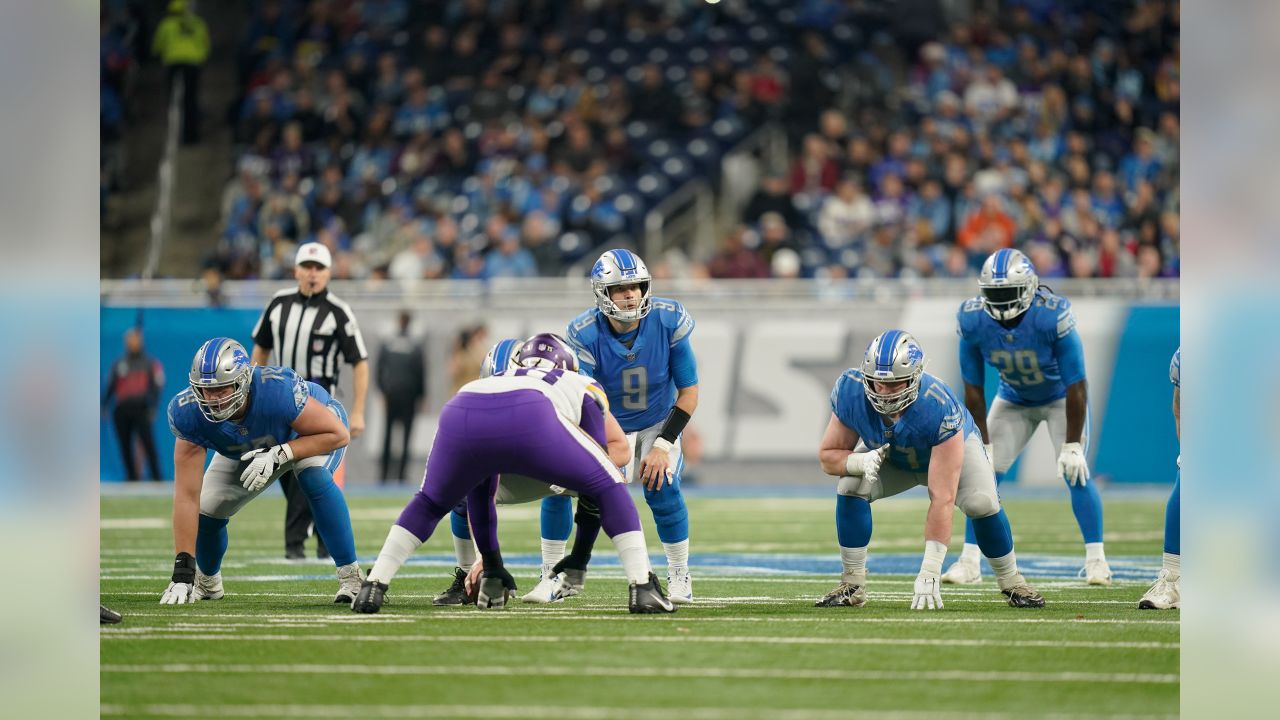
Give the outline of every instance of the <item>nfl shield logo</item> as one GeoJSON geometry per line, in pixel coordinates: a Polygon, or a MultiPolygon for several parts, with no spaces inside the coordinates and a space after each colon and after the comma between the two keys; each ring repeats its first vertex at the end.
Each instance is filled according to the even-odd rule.
{"type": "Polygon", "coordinates": [[[628,353],[626,356],[627,361],[632,361],[636,358],[636,354],[634,352],[632,353],[628,353]]]}

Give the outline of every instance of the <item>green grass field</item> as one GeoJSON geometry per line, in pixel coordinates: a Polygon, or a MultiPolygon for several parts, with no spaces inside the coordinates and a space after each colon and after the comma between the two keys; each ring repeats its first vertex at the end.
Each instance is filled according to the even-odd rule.
{"type": "MultiPolygon", "coordinates": [[[[1043,610],[1007,608],[988,571],[981,586],[944,586],[944,611],[911,611],[908,606],[922,541],[924,500],[903,497],[877,503],[866,608],[817,609],[811,605],[839,579],[832,498],[690,497],[696,604],[663,617],[627,615],[625,583],[608,542],[598,544],[585,595],[551,606],[521,605],[501,611],[433,607],[429,599],[448,584],[452,553],[447,521],[393,583],[383,613],[367,617],[329,603],[337,586],[331,563],[282,559],[283,500],[273,492],[247,507],[230,525],[231,544],[223,570],[227,597],[193,606],[159,606],[172,564],[168,498],[105,495],[102,500],[102,602],[124,613],[124,623],[101,629],[102,716],[214,718],[639,718],[661,720],[887,717],[913,718],[1082,716],[1168,717],[1179,712],[1179,613],[1136,610],[1137,601],[1158,568],[1163,512],[1161,499],[1107,501],[1107,553],[1120,579],[1109,588],[1089,588],[1073,576],[1084,555],[1067,499],[1006,501],[1024,571],[1049,602],[1043,610]]],[[[523,592],[537,582],[537,504],[501,509],[504,554],[523,592]]],[[[358,550],[366,570],[409,492],[403,497],[367,496],[350,499],[358,550]]],[[[662,553],[641,501],[651,552],[662,553]]],[[[962,528],[958,514],[949,565],[960,548],[962,528]]],[[[654,556],[660,577],[666,561],[654,556]]]]}

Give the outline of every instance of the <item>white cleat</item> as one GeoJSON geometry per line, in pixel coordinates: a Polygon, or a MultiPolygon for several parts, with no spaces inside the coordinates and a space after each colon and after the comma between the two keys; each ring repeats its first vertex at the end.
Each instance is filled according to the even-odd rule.
{"type": "Polygon", "coordinates": [[[356,562],[336,568],[336,573],[340,586],[333,602],[352,605],[359,593],[365,576],[356,562]]]}
{"type": "Polygon", "coordinates": [[[1138,605],[1139,609],[1180,609],[1180,576],[1171,576],[1167,569],[1162,569],[1155,582],[1142,597],[1138,605]]]}
{"type": "Polygon", "coordinates": [[[195,582],[193,586],[191,597],[192,601],[199,600],[216,600],[224,597],[224,589],[220,572],[211,576],[207,576],[197,570],[195,582]]]}
{"type": "Polygon", "coordinates": [[[667,577],[668,583],[668,599],[674,604],[691,604],[694,600],[691,575],[687,569],[670,571],[667,577]]]}
{"type": "Polygon", "coordinates": [[[539,582],[530,592],[521,597],[522,602],[545,604],[561,601],[567,596],[563,591],[563,575],[555,573],[553,565],[543,565],[539,582]]]}
{"type": "Polygon", "coordinates": [[[1112,582],[1112,572],[1108,564],[1105,559],[1098,559],[1086,561],[1083,571],[1088,585],[1109,586],[1112,582]]]}
{"type": "Polygon", "coordinates": [[[980,583],[982,578],[980,562],[971,562],[962,558],[953,563],[950,567],[940,578],[943,584],[952,584],[963,585],[980,583]]]}

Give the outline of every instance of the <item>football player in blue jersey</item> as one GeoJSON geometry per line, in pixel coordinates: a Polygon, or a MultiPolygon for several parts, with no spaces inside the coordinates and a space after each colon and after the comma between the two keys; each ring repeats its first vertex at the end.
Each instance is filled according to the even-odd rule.
{"type": "Polygon", "coordinates": [[[816,603],[817,607],[860,606],[866,604],[866,559],[872,531],[871,502],[925,485],[930,499],[924,527],[925,551],[913,591],[912,609],[941,609],[940,576],[951,534],[953,510],[957,507],[973,522],[981,549],[996,572],[998,586],[1012,607],[1042,607],[1045,601],[1018,572],[1010,526],[998,499],[994,474],[973,418],[946,384],[925,372],[925,354],[913,337],[902,330],[889,330],[874,338],[865,352],[860,368],[850,368],[837,380],[831,396],[832,415],[822,439],[819,457],[823,472],[840,479],[837,488],[837,533],[843,570],[840,584],[816,603]]]}
{"type": "MultiPolygon", "coordinates": [[[[580,536],[594,540],[600,529],[599,509],[595,499],[580,496],[578,514],[574,516],[571,497],[577,493],[528,478],[505,474],[500,481],[495,501],[497,505],[517,504],[541,499],[542,557],[541,580],[536,588],[521,598],[527,602],[550,603],[580,594],[585,584],[585,567],[554,570],[554,566],[563,558],[566,545],[576,519],[580,536]]],[[[467,516],[467,505],[465,500],[453,509],[450,520],[457,565],[452,585],[433,599],[434,605],[460,605],[471,603],[465,588],[468,569],[474,570],[478,559],[467,516]]],[[[515,359],[522,343],[519,339],[504,339],[492,346],[482,363],[480,379],[491,377],[496,372],[518,368],[515,359]]]]}
{"type": "MultiPolygon", "coordinates": [[[[1157,579],[1140,600],[1138,607],[1142,609],[1180,609],[1180,459],[1179,455],[1178,462],[1179,469],[1172,492],[1166,507],[1163,563],[1157,579]]],[[[1176,431],[1180,442],[1180,347],[1173,356],[1169,369],[1170,379],[1174,387],[1172,405],[1176,431]]]]}
{"type": "MultiPolygon", "coordinates": [[[[651,276],[644,262],[630,250],[618,249],[604,252],[594,265],[590,276],[596,307],[579,315],[569,324],[567,338],[579,354],[581,371],[597,380],[607,392],[611,407],[634,449],[628,482],[639,476],[668,560],[668,583],[671,602],[688,603],[694,599],[688,566],[689,546],[688,510],[680,488],[683,460],[680,437],[699,401],[696,360],[689,340],[695,321],[678,301],[652,296],[651,276]]],[[[580,566],[576,548],[562,563],[564,567],[580,566]]]]}
{"type": "MultiPolygon", "coordinates": [[[[1112,574],[1104,553],[1102,505],[1096,483],[1091,483],[1087,460],[1090,426],[1083,348],[1069,300],[1042,287],[1030,261],[1018,250],[1000,249],[985,260],[979,278],[980,295],[963,302],[957,314],[961,371],[965,385],[965,404],[975,419],[1000,483],[1039,425],[1045,423],[1058,456],[1057,476],[1068,485],[1072,507],[1085,543],[1086,557],[1083,571],[1089,585],[1110,585],[1112,574]],[[988,413],[985,396],[984,365],[991,365],[1000,375],[998,391],[988,413]]],[[[944,583],[969,584],[981,582],[979,552],[972,523],[968,523],[963,554],[943,576],[944,583]]]]}
{"type": "Polygon", "coordinates": [[[294,472],[313,510],[316,528],[336,564],[339,589],[333,602],[350,604],[358,594],[363,577],[357,561],[347,503],[331,475],[342,459],[350,437],[345,409],[321,387],[302,378],[286,367],[253,366],[241,343],[222,337],[206,341],[194,356],[189,375],[189,387],[171,399],[168,409],[169,426],[176,438],[173,531],[176,554],[171,582],[160,598],[161,604],[181,604],[224,597],[220,567],[228,545],[228,520],[281,475],[294,472]],[[215,451],[207,469],[203,468],[207,449],[215,451]]]}

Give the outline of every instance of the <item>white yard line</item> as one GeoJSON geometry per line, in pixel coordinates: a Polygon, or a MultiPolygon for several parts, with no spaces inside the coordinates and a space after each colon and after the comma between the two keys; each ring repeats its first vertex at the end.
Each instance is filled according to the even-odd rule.
{"type": "MultiPolygon", "coordinates": [[[[1034,640],[916,638],[862,637],[844,639],[829,637],[760,637],[726,636],[657,635],[622,636],[574,636],[575,642],[596,642],[612,644],[620,641],[654,643],[802,645],[930,646],[959,647],[1125,649],[1174,650],[1181,648],[1177,642],[1034,640]]],[[[495,636],[457,635],[409,635],[352,637],[343,635],[297,635],[292,637],[299,640],[318,641],[397,642],[468,643],[561,643],[564,639],[557,637],[503,635],[495,636]]],[[[264,623],[210,624],[185,623],[167,627],[115,629],[103,630],[103,639],[121,634],[128,639],[149,639],[143,636],[175,636],[178,629],[223,632],[237,632],[246,629],[297,627],[293,625],[264,623]]],[[[276,639],[279,635],[244,635],[204,638],[211,640],[251,640],[276,639]]],[[[184,638],[196,640],[200,637],[180,635],[184,638]]]]}
{"type": "Polygon", "coordinates": [[[883,681],[984,682],[1060,683],[1173,684],[1179,683],[1179,675],[1169,673],[1124,673],[928,670],[917,671],[809,669],[690,667],[628,667],[621,676],[617,668],[586,666],[571,667],[487,664],[476,666],[446,665],[374,665],[358,664],[336,665],[308,664],[165,664],[147,665],[105,664],[100,667],[103,673],[156,674],[160,673],[203,674],[239,673],[260,676],[280,674],[327,675],[477,676],[501,677],[509,672],[512,676],[631,678],[641,677],[686,679],[691,678],[714,679],[883,681]]]}
{"type": "MultiPolygon", "coordinates": [[[[982,618],[957,617],[947,611],[928,613],[915,617],[872,617],[858,614],[857,609],[820,611],[816,609],[811,617],[737,617],[699,616],[682,610],[670,620],[681,624],[704,622],[762,623],[766,624],[781,623],[831,622],[835,618],[861,623],[915,624],[928,623],[998,625],[1023,624],[1081,624],[1170,626],[1171,630],[1181,625],[1177,619],[1158,619],[1144,620],[1100,618],[1030,618],[1026,617],[982,618]]],[[[423,606],[416,608],[387,608],[388,614],[370,615],[349,614],[343,616],[372,621],[386,617],[411,617],[416,621],[468,619],[483,620],[529,620],[533,615],[539,620],[577,621],[584,620],[612,622],[634,620],[623,608],[597,608],[593,614],[527,606],[511,612],[495,611],[437,609],[423,606]],[[419,609],[427,612],[410,616],[397,614],[398,609],[419,609]]],[[[292,621],[314,617],[302,614],[210,613],[196,613],[176,605],[171,611],[151,612],[129,612],[126,617],[156,617],[174,619],[274,618],[292,621]]],[[[1010,614],[1016,615],[1021,611],[1010,609],[1010,614]]],[[[322,619],[336,616],[315,616],[322,619]]]]}
{"type": "MultiPolygon", "coordinates": [[[[241,705],[203,704],[199,705],[159,704],[138,705],[102,704],[99,711],[103,716],[226,717],[249,718],[434,718],[445,717],[488,718],[529,718],[552,720],[670,720],[672,713],[669,708],[649,708],[639,705],[623,707],[577,707],[559,703],[536,705],[452,705],[438,704],[390,705],[384,704],[332,705],[270,704],[241,705]]],[[[678,716],[684,720],[845,720],[851,716],[848,709],[835,710],[816,708],[777,709],[754,707],[695,707],[681,706],[678,716]]],[[[871,709],[867,712],[880,720],[1025,720],[1026,713],[926,712],[884,711],[871,709]]],[[[1052,720],[1163,720],[1177,715],[1091,714],[1087,715],[1052,714],[1040,717],[1052,720]]]]}

